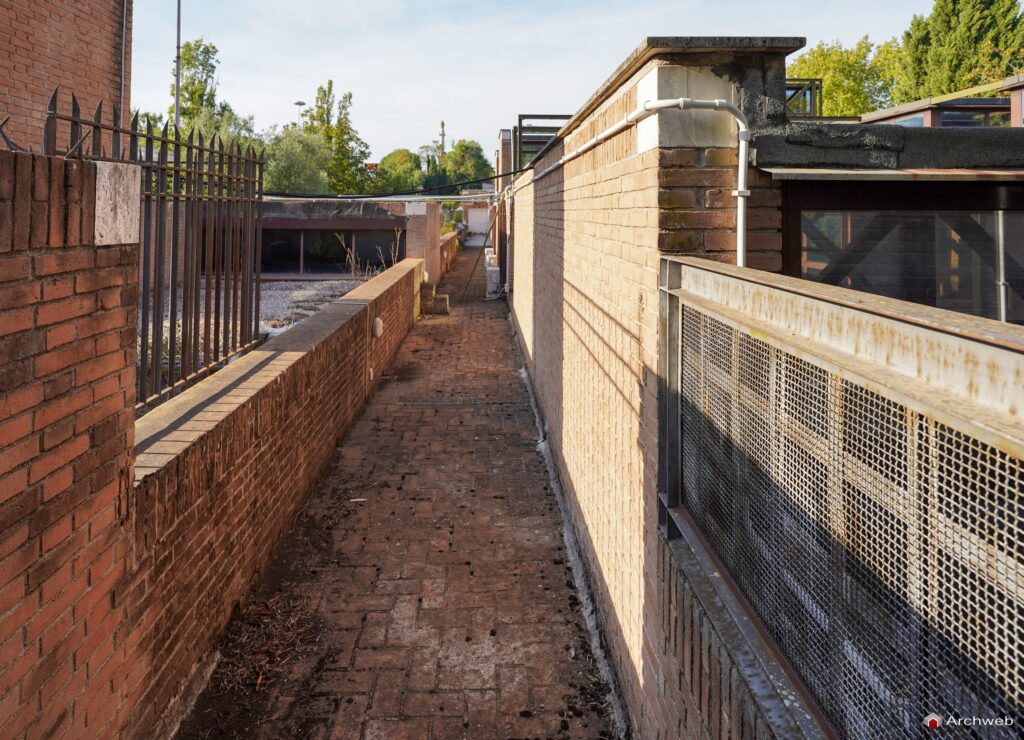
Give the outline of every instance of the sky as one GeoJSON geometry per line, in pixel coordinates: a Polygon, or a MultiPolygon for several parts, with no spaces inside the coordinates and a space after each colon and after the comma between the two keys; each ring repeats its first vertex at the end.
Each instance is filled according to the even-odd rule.
{"type": "MultiPolygon", "coordinates": [[[[313,102],[317,86],[333,78],[335,91],[353,92],[353,123],[376,160],[397,147],[415,149],[438,138],[441,119],[446,122],[447,141],[475,138],[492,160],[499,128],[512,128],[519,113],[574,113],[646,36],[772,35],[806,37],[809,47],[823,40],[851,43],[866,34],[878,43],[906,30],[913,15],[929,12],[933,0],[730,0],[617,1],[603,0],[362,0],[182,0],[182,42],[202,36],[219,48],[219,98],[228,101],[238,113],[254,116],[257,131],[297,120],[295,101],[313,102]]],[[[131,107],[164,112],[169,105],[175,47],[175,0],[134,0],[131,107]]]]}

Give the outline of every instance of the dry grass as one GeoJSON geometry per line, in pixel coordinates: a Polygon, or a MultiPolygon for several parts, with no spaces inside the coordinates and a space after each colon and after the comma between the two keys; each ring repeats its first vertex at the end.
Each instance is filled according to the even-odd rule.
{"type": "Polygon", "coordinates": [[[262,690],[273,684],[282,671],[304,646],[317,641],[318,631],[314,620],[298,601],[288,601],[279,596],[253,602],[234,620],[222,645],[222,656],[211,682],[219,695],[236,691],[245,692],[262,690]]]}

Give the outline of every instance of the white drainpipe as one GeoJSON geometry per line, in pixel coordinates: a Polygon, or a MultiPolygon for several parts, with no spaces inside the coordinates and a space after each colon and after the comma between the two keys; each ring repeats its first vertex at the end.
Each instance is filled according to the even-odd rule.
{"type": "Polygon", "coordinates": [[[685,98],[647,101],[624,118],[600,133],[533,177],[531,182],[535,182],[607,140],[662,110],[677,108],[681,110],[691,109],[709,110],[728,113],[736,120],[738,127],[738,158],[737,189],[731,192],[737,199],[736,222],[736,264],[742,267],[746,266],[746,200],[750,194],[747,184],[750,133],[746,117],[737,106],[723,99],[707,100],[685,98]]]}

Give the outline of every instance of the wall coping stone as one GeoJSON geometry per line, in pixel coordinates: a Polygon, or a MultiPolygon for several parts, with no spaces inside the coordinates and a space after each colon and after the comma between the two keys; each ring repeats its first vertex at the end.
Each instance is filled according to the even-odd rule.
{"type": "Polygon", "coordinates": [[[184,451],[214,429],[224,419],[284,373],[306,354],[352,320],[367,322],[371,303],[421,265],[422,259],[407,258],[319,311],[289,330],[270,339],[141,417],[136,423],[135,485],[174,461],[184,451]]]}
{"type": "Polygon", "coordinates": [[[806,46],[806,38],[800,37],[711,36],[707,37],[685,36],[647,36],[637,46],[596,91],[565,124],[554,139],[535,157],[536,162],[554,142],[563,139],[579,126],[603,103],[613,95],[635,74],[653,59],[665,55],[685,55],[706,56],[726,53],[735,55],[752,54],[789,54],[806,46]]]}

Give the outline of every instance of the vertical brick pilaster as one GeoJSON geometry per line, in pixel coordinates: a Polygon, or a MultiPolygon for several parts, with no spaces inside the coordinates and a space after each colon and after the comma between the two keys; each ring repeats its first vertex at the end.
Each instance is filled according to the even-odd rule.
{"type": "Polygon", "coordinates": [[[84,162],[71,160],[66,163],[65,170],[66,214],[65,243],[69,246],[76,246],[83,243],[81,237],[83,176],[84,162]]]}
{"type": "Polygon", "coordinates": [[[15,183],[13,196],[13,228],[12,243],[15,250],[23,250],[28,248],[30,240],[30,229],[32,200],[32,186],[33,160],[32,156],[24,153],[17,153],[14,158],[15,176],[15,183]]]}
{"type": "Polygon", "coordinates": [[[59,157],[51,157],[49,161],[48,221],[48,232],[47,243],[51,248],[65,245],[66,216],[65,201],[65,160],[59,157]]]}
{"type": "Polygon", "coordinates": [[[12,251],[13,242],[14,214],[15,157],[13,152],[0,152],[0,252],[12,251]]]}
{"type": "Polygon", "coordinates": [[[134,340],[134,292],[121,290],[113,302],[107,288],[135,281],[137,245],[103,248],[82,246],[82,213],[95,210],[95,166],[35,155],[0,153],[0,246],[0,295],[0,567],[0,594],[14,618],[0,621],[0,643],[6,665],[0,672],[0,735],[8,738],[70,732],[71,722],[90,710],[80,699],[94,687],[104,660],[110,664],[114,625],[95,605],[112,603],[112,588],[123,568],[117,510],[130,478],[134,420],[132,391],[121,383],[122,376],[134,385],[134,344],[125,347],[122,336],[128,332],[134,340]]]}

